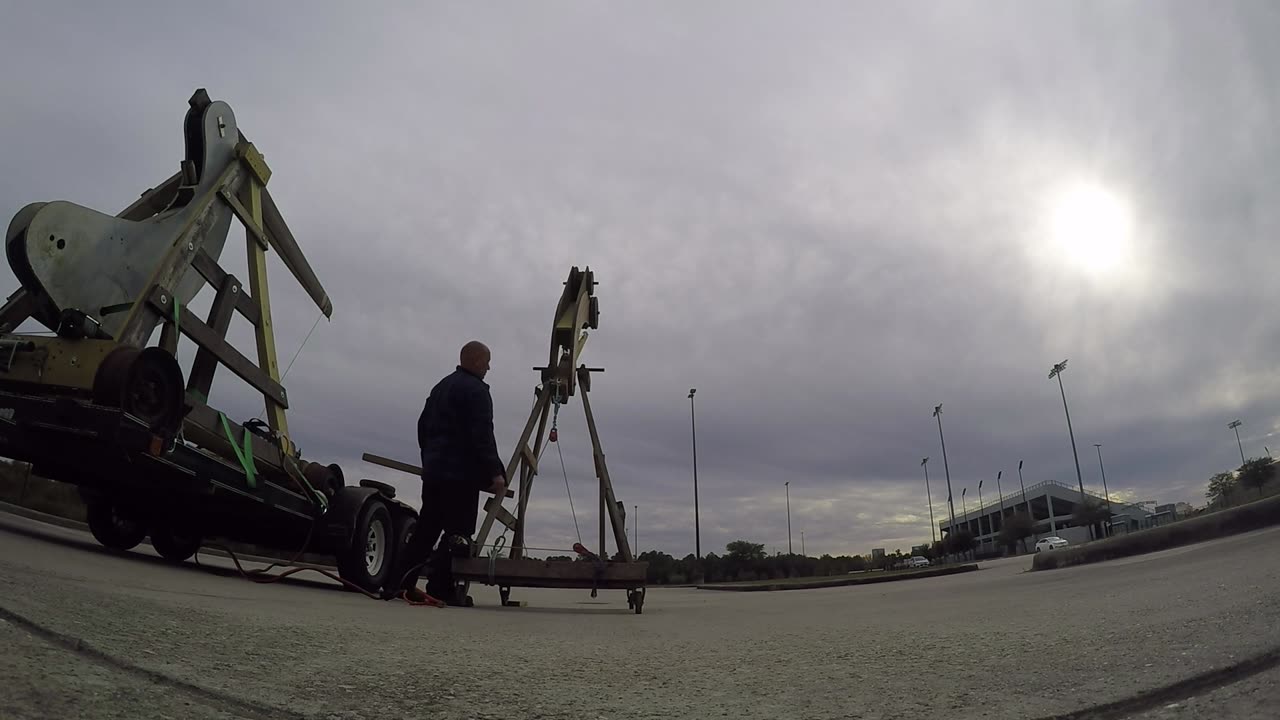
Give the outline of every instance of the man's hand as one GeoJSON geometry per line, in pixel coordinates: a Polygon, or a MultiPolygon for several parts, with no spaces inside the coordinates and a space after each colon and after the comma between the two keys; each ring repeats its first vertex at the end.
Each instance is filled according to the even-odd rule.
{"type": "Polygon", "coordinates": [[[505,495],[506,489],[506,485],[505,478],[500,475],[494,477],[488,490],[488,491],[496,496],[501,497],[505,495]]]}

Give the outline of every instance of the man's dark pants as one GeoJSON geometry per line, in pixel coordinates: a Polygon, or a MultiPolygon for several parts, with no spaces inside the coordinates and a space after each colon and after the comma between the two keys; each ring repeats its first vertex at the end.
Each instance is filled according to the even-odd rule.
{"type": "Polygon", "coordinates": [[[451,537],[471,538],[476,529],[476,518],[479,506],[479,492],[460,478],[442,477],[428,479],[423,477],[422,506],[416,527],[399,564],[398,573],[406,576],[400,587],[407,589],[415,586],[424,565],[430,556],[430,568],[426,592],[440,599],[451,600],[453,585],[451,567],[452,549],[450,541],[451,537]],[[432,549],[440,539],[438,550],[432,556],[432,549]]]}

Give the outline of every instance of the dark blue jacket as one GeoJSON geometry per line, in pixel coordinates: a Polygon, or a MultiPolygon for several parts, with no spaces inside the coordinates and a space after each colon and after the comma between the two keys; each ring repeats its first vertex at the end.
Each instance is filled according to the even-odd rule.
{"type": "Polygon", "coordinates": [[[488,487],[495,476],[505,476],[505,467],[498,453],[494,433],[492,400],[487,383],[477,376],[459,366],[456,370],[436,384],[426,401],[418,423],[418,434],[422,460],[424,482],[441,481],[453,485],[482,490],[488,487]]]}

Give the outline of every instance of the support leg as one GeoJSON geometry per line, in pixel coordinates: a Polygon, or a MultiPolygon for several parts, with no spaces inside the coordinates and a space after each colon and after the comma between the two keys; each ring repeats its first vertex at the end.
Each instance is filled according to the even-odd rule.
{"type": "MultiPolygon", "coordinates": [[[[251,296],[259,306],[260,320],[255,329],[258,349],[259,367],[276,383],[280,382],[280,372],[278,366],[267,279],[267,263],[266,250],[251,231],[246,230],[248,250],[248,273],[251,296]]],[[[285,436],[289,434],[284,407],[272,397],[265,399],[267,421],[271,429],[285,436]]],[[[254,178],[247,182],[247,209],[257,227],[262,227],[262,187],[254,178]]]]}
{"type": "MultiPolygon", "coordinates": [[[[602,503],[602,539],[600,551],[600,558],[607,559],[603,545],[603,517],[607,511],[612,523],[615,541],[623,562],[633,562],[634,558],[625,530],[625,521],[619,516],[618,507],[609,476],[605,458],[590,405],[589,394],[585,389],[580,393],[592,442],[596,468],[601,481],[602,503]]],[[[587,371],[584,367],[579,369],[580,375],[585,375],[587,371]]],[[[580,382],[580,388],[588,384],[580,382]]]]}

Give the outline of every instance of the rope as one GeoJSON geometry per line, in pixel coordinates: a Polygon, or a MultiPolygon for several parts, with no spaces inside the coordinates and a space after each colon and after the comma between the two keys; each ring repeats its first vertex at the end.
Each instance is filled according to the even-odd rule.
{"type": "MultiPolygon", "coordinates": [[[[319,321],[323,318],[323,312],[320,312],[317,317],[311,328],[290,361],[280,379],[281,384],[284,380],[312,335],[318,325],[319,321]]],[[[265,412],[266,412],[265,408],[254,418],[260,420],[265,412]]]]}
{"type": "Polygon", "coordinates": [[[320,320],[323,316],[323,312],[318,314],[318,315],[311,329],[305,337],[281,377],[281,383],[283,381],[309,339],[316,328],[320,320]]]}
{"type": "Polygon", "coordinates": [[[566,489],[575,526],[575,530],[579,544],[583,543],[578,522],[572,499],[569,482],[567,476],[567,471],[559,441],[557,444],[557,451],[559,456],[565,483],[566,489]]]}

